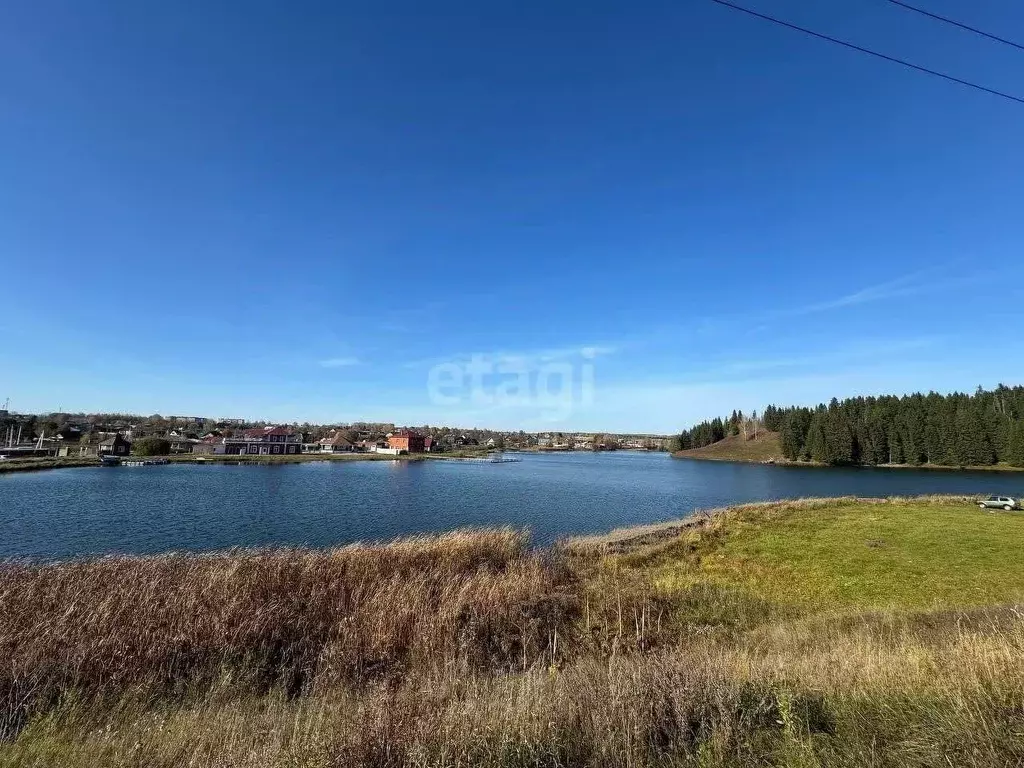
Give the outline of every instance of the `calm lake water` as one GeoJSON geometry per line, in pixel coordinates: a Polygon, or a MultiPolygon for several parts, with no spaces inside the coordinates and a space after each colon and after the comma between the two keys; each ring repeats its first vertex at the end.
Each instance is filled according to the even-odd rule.
{"type": "Polygon", "coordinates": [[[850,495],[877,496],[932,493],[1013,494],[1024,489],[1024,476],[1015,473],[799,468],[676,460],[665,454],[616,453],[524,454],[520,463],[494,464],[461,461],[308,463],[265,466],[193,465],[71,469],[0,475],[0,557],[62,558],[110,552],[151,553],[172,550],[214,550],[240,546],[299,545],[326,546],[469,526],[511,525],[530,528],[541,545],[563,536],[688,516],[696,509],[749,501],[814,496],[850,495]]]}

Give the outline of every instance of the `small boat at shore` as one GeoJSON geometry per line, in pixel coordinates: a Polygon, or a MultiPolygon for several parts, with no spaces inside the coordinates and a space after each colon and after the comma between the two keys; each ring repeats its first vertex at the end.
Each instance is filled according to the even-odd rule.
{"type": "Polygon", "coordinates": [[[487,459],[487,463],[514,463],[522,461],[518,458],[508,457],[501,453],[495,453],[487,459]]]}
{"type": "Polygon", "coordinates": [[[144,459],[126,459],[118,456],[108,455],[100,456],[100,461],[102,466],[123,466],[130,467],[153,466],[166,465],[170,463],[168,459],[164,458],[144,459]]]}

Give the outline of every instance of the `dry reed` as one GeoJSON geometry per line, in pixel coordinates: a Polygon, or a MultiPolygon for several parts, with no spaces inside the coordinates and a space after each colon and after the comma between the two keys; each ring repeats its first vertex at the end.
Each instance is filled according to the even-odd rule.
{"type": "Polygon", "coordinates": [[[790,615],[745,593],[705,583],[665,593],[620,558],[604,558],[590,549],[534,553],[522,532],[503,530],[424,537],[383,546],[358,545],[325,552],[294,550],[111,559],[46,565],[12,564],[0,568],[0,766],[7,768],[175,768],[182,766],[229,768],[644,768],[658,766],[996,766],[1024,764],[1024,617],[1015,605],[971,610],[790,615]]]}
{"type": "Polygon", "coordinates": [[[398,674],[408,668],[521,669],[542,656],[575,604],[565,586],[567,573],[528,551],[526,535],[508,529],[417,538],[382,547],[356,545],[331,551],[245,551],[199,556],[118,557],[50,565],[9,565],[0,570],[0,672],[0,737],[14,733],[32,712],[52,704],[68,690],[87,697],[104,697],[139,688],[166,695],[180,688],[202,686],[229,674],[238,688],[258,692],[279,686],[293,696],[336,684],[398,674]]]}

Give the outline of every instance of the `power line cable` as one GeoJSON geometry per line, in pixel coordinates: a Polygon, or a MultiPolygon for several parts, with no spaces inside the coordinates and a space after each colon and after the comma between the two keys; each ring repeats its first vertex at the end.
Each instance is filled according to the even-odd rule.
{"type": "Polygon", "coordinates": [[[1023,98],[971,82],[894,57],[841,40],[741,6],[732,3],[727,0],[710,0],[717,4],[823,40],[863,53],[927,74],[1024,105],[1023,98]]]}
{"type": "Polygon", "coordinates": [[[891,3],[906,9],[942,22],[947,23],[990,39],[1013,47],[1018,49],[1024,51],[1024,46],[1015,42],[967,25],[950,18],[936,14],[921,8],[911,5],[900,0],[887,0],[891,3]]]}

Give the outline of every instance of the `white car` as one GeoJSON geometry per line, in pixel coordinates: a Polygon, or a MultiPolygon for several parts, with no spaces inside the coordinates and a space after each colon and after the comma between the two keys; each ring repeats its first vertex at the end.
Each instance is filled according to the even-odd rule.
{"type": "Polygon", "coordinates": [[[1017,500],[1011,497],[1003,496],[996,496],[994,495],[978,502],[978,506],[983,509],[1000,508],[1008,511],[1020,508],[1017,500]]]}

